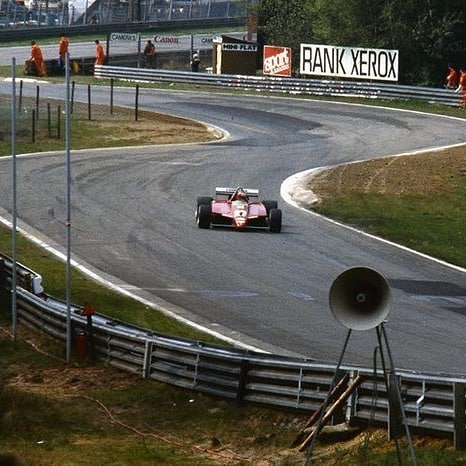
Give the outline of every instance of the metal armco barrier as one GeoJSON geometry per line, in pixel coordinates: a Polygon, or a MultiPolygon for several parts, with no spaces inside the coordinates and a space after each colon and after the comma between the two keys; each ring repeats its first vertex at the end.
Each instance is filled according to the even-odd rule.
{"type": "MultiPolygon", "coordinates": [[[[322,364],[303,358],[296,358],[264,353],[258,353],[165,336],[140,328],[128,325],[101,314],[94,314],[92,321],[93,334],[92,343],[94,356],[113,366],[139,376],[212,395],[242,402],[251,402],[309,412],[316,411],[325,399],[332,383],[336,365],[322,364]]],[[[417,431],[451,436],[457,449],[466,447],[466,377],[445,376],[405,371],[397,371],[408,424],[417,431]]],[[[349,374],[349,382],[359,375],[363,376],[364,382],[350,397],[344,409],[334,419],[385,425],[389,424],[389,400],[382,372],[373,369],[353,366],[342,366],[340,372],[349,374]]],[[[66,304],[43,293],[34,293],[32,285],[34,278],[26,267],[18,266],[18,275],[28,274],[30,280],[24,284],[31,289],[17,288],[17,313],[19,322],[30,328],[44,332],[64,341],[66,337],[66,304]]],[[[1,293],[11,292],[11,261],[4,256],[0,262],[1,293]]],[[[87,330],[87,320],[80,307],[72,306],[72,321],[74,332],[87,330]]]]}
{"type": "Polygon", "coordinates": [[[453,106],[459,106],[461,96],[452,90],[440,88],[431,88],[369,82],[346,81],[271,77],[199,73],[146,69],[103,65],[95,67],[95,77],[147,82],[174,82],[237,89],[304,95],[336,97],[359,97],[373,99],[386,99],[419,100],[431,103],[453,106]]]}

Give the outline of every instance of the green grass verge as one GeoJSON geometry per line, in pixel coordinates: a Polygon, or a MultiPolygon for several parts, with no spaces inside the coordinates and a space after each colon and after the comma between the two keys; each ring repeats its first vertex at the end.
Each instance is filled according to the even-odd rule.
{"type": "MultiPolygon", "coordinates": [[[[219,340],[164,315],[160,312],[95,282],[73,268],[71,278],[71,300],[74,304],[82,306],[90,304],[100,313],[129,324],[152,330],[152,331],[168,335],[219,344],[219,340]]],[[[18,254],[18,261],[43,276],[43,285],[46,292],[53,297],[64,300],[66,298],[65,269],[65,264],[53,256],[18,234],[17,246],[18,254]]],[[[11,255],[11,231],[0,226],[0,250],[7,255],[11,255]]]]}
{"type": "MultiPolygon", "coordinates": [[[[272,464],[289,465],[302,464],[304,457],[288,449],[299,429],[302,418],[262,407],[241,406],[127,375],[120,383],[109,383],[115,372],[100,365],[92,366],[97,378],[88,380],[84,375],[88,366],[65,366],[55,359],[32,350],[21,339],[15,343],[8,339],[0,339],[0,453],[11,452],[31,465],[104,464],[108,465],[135,464],[199,465],[224,464],[226,460],[207,450],[236,451],[228,464],[250,464],[262,458],[272,464]],[[59,370],[63,373],[50,383],[47,373],[59,370]],[[64,393],[54,396],[48,392],[62,384],[64,393]],[[107,377],[106,387],[96,382],[107,377]],[[79,390],[80,382],[88,384],[79,390]],[[21,377],[28,379],[21,385],[21,377]],[[76,373],[68,376],[74,368],[76,373]]],[[[433,255],[438,243],[447,243],[447,250],[452,247],[452,240],[445,241],[442,235],[456,230],[457,244],[461,242],[462,219],[454,224],[448,222],[448,218],[457,218],[462,206],[466,184],[460,183],[455,189],[432,200],[414,196],[404,198],[354,194],[326,201],[318,210],[350,224],[362,224],[367,230],[419,249],[413,242],[415,231],[422,231],[418,241],[427,245],[433,255]],[[432,228],[433,218],[436,224],[435,231],[426,236],[425,231],[432,228]]],[[[140,326],[164,333],[207,341],[206,337],[131,300],[112,292],[73,271],[72,284],[72,300],[77,304],[91,303],[100,312],[140,326]]],[[[348,449],[343,446],[315,460],[312,464],[397,464],[394,446],[378,439],[348,449]]],[[[19,260],[43,275],[45,290],[56,297],[64,297],[64,265],[23,238],[18,239],[19,260]]],[[[419,464],[440,466],[466,463],[466,454],[452,451],[451,442],[429,445],[421,438],[416,451],[419,464]]],[[[35,335],[51,355],[62,358],[63,348],[61,343],[35,335]]],[[[5,229],[0,229],[0,250],[8,252],[11,248],[11,233],[5,229]]],[[[436,108],[427,104],[413,102],[404,104],[408,109],[432,112],[436,108]]],[[[464,116],[458,111],[441,107],[438,113],[464,116]]],[[[8,316],[2,315],[0,320],[3,326],[8,326],[8,316]]],[[[402,453],[405,461],[410,462],[406,448],[402,453]]],[[[446,258],[458,255],[452,250],[446,258]]]]}
{"type": "MultiPolygon", "coordinates": [[[[289,447],[309,416],[288,411],[227,401],[152,381],[139,378],[96,363],[66,365],[56,360],[61,352],[59,345],[42,336],[23,331],[15,344],[0,332],[0,462],[3,455],[12,454],[29,466],[98,465],[114,466],[129,465],[193,465],[197,466],[267,464],[294,466],[302,465],[307,455],[289,447]],[[48,354],[38,353],[37,348],[46,349],[48,354]],[[24,342],[33,340],[34,349],[24,342]]],[[[352,442],[335,442],[331,437],[321,436],[313,451],[312,465],[398,465],[395,444],[387,441],[387,432],[368,429],[352,442]]],[[[418,464],[425,466],[445,466],[465,464],[466,453],[454,451],[451,440],[422,437],[412,434],[418,464]]],[[[405,439],[399,439],[402,464],[411,464],[405,439]]]]}
{"type": "Polygon", "coordinates": [[[325,199],[321,204],[313,209],[318,213],[350,225],[355,226],[365,231],[459,266],[466,267],[466,251],[464,247],[466,239],[466,180],[461,179],[446,192],[428,196],[414,195],[385,195],[374,193],[357,193],[325,199]]]}
{"type": "Polygon", "coordinates": [[[26,331],[20,335],[26,340],[34,339],[35,348],[46,348],[48,355],[36,351],[19,338],[15,343],[0,333],[0,455],[0,464],[2,454],[13,454],[30,466],[51,465],[208,465],[219,464],[223,457],[230,458],[230,462],[222,464],[241,464],[238,458],[251,455],[248,449],[255,448],[267,451],[287,448],[295,434],[295,424],[301,416],[263,407],[247,406],[208,397],[195,392],[136,377],[99,364],[76,364],[66,365],[57,360],[61,351],[54,342],[26,331]],[[226,446],[233,446],[231,451],[226,446]]]}

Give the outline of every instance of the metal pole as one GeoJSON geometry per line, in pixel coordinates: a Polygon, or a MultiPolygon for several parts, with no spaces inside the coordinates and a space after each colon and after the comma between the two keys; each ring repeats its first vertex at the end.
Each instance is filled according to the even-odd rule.
{"type": "Polygon", "coordinates": [[[36,87],[36,118],[39,119],[39,110],[40,92],[40,87],[38,84],[36,87]]]}
{"type": "Polygon", "coordinates": [[[190,36],[190,55],[188,65],[190,65],[189,71],[192,71],[192,67],[191,64],[193,59],[194,47],[194,37],[192,33],[190,36]]]}
{"type": "Polygon", "coordinates": [[[17,291],[16,287],[17,281],[17,243],[16,239],[17,225],[17,169],[16,146],[16,73],[15,69],[16,65],[16,58],[12,57],[12,93],[11,116],[11,134],[12,166],[13,197],[12,210],[12,290],[11,301],[12,323],[12,336],[14,341],[16,338],[17,310],[17,291]]]}
{"type": "Polygon", "coordinates": [[[88,120],[91,121],[91,87],[89,83],[87,88],[88,92],[88,120]]]}
{"type": "Polygon", "coordinates": [[[68,364],[71,359],[71,278],[71,176],[70,143],[70,83],[69,60],[69,53],[67,53],[66,58],[65,79],[66,91],[65,112],[66,116],[65,121],[65,142],[66,164],[66,247],[67,251],[66,270],[66,334],[66,360],[68,364]]]}
{"type": "Polygon", "coordinates": [[[340,356],[330,385],[328,394],[322,406],[318,421],[315,428],[315,434],[312,439],[311,443],[308,449],[305,461],[304,466],[311,464],[312,452],[318,436],[323,426],[322,423],[328,404],[330,400],[330,395],[332,391],[336,384],[339,370],[342,364],[344,356],[346,352],[349,341],[352,331],[352,329],[348,329],[347,335],[345,339],[344,345],[340,356]]]}
{"type": "Polygon", "coordinates": [[[113,106],[114,88],[114,82],[113,78],[111,78],[110,83],[110,113],[113,114],[113,106]]]}
{"type": "Polygon", "coordinates": [[[138,121],[138,110],[139,92],[139,86],[137,83],[136,87],[135,102],[135,121],[138,121]]]}
{"type": "MultiPolygon", "coordinates": [[[[411,457],[411,461],[413,466],[417,466],[417,460],[412,441],[403,402],[398,384],[399,383],[395,383],[397,400],[399,405],[401,408],[401,415],[403,424],[405,427],[405,433],[407,438],[408,448],[411,457]]],[[[395,374],[395,370],[393,360],[386,333],[383,323],[380,326],[381,334],[385,342],[385,346],[387,351],[389,362],[394,374],[395,374]]]]}

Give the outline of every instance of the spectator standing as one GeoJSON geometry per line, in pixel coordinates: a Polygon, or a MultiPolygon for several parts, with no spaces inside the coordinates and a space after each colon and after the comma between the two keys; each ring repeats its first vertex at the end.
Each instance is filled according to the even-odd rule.
{"type": "Polygon", "coordinates": [[[199,71],[200,61],[199,55],[196,53],[194,54],[193,54],[191,62],[191,71],[193,72],[197,72],[199,71]]]}
{"type": "Polygon", "coordinates": [[[105,61],[105,55],[103,45],[101,44],[99,40],[95,40],[95,65],[103,65],[105,61]]]}
{"type": "Polygon", "coordinates": [[[146,46],[145,47],[143,53],[147,68],[154,68],[155,66],[155,62],[156,52],[155,47],[151,40],[147,40],[146,46]]]}
{"type": "Polygon", "coordinates": [[[466,105],[466,70],[463,68],[461,68],[460,71],[459,84],[455,92],[461,93],[461,98],[459,107],[463,109],[465,109],[466,105]]]}
{"type": "Polygon", "coordinates": [[[66,63],[66,56],[68,52],[69,46],[69,40],[67,34],[63,33],[62,32],[61,38],[59,44],[59,67],[61,68],[65,67],[66,63]]]}
{"type": "Polygon", "coordinates": [[[46,70],[42,52],[39,44],[34,41],[31,41],[30,62],[33,66],[36,75],[42,77],[46,76],[46,70]]]}
{"type": "Polygon", "coordinates": [[[448,64],[448,73],[446,77],[446,88],[449,89],[456,89],[458,85],[458,73],[456,69],[450,64],[448,64]]]}

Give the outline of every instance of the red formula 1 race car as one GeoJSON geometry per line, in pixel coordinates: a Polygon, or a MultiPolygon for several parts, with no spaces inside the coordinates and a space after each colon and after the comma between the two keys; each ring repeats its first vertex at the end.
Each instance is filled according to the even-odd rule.
{"type": "Polygon", "coordinates": [[[211,226],[228,227],[232,227],[238,230],[242,230],[248,228],[257,228],[266,229],[274,233],[280,233],[282,224],[282,214],[281,210],[277,208],[277,201],[265,200],[259,200],[259,190],[239,187],[235,188],[221,187],[215,188],[215,197],[198,197],[197,201],[196,218],[197,224],[199,228],[209,229],[211,226]]]}

